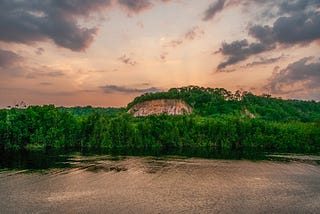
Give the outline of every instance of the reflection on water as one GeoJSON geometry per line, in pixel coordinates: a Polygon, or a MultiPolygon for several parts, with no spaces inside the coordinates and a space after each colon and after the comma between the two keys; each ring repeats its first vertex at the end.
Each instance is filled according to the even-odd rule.
{"type": "Polygon", "coordinates": [[[52,151],[48,152],[44,151],[34,151],[36,152],[28,151],[7,151],[2,153],[0,157],[0,169],[6,168],[7,169],[28,169],[32,170],[37,169],[62,168],[68,167],[68,165],[66,161],[68,159],[68,155],[61,153],[57,151],[52,151]]]}
{"type": "MultiPolygon", "coordinates": [[[[173,149],[151,149],[121,148],[105,150],[87,150],[77,151],[59,150],[37,151],[12,151],[0,152],[0,170],[7,169],[16,169],[39,170],[55,168],[67,168],[74,167],[76,162],[82,163],[101,160],[108,155],[108,160],[112,160],[117,161],[128,156],[143,156],[141,157],[151,156],[157,159],[164,159],[168,157],[172,157],[187,158],[194,157],[210,159],[241,160],[251,160],[255,161],[260,160],[266,160],[281,161],[285,162],[290,161],[297,161],[315,164],[320,164],[320,160],[319,156],[315,156],[284,154],[278,154],[268,153],[258,150],[238,150],[234,151],[230,150],[221,150],[214,148],[192,147],[187,148],[173,149]],[[98,159],[97,156],[101,156],[98,159]]],[[[90,165],[81,166],[93,171],[122,171],[126,169],[109,166],[111,167],[104,168],[95,162],[90,165]]]]}
{"type": "Polygon", "coordinates": [[[320,173],[319,156],[256,153],[247,151],[238,152],[206,151],[202,152],[189,150],[190,153],[174,151],[148,153],[144,151],[132,152],[118,150],[116,151],[102,151],[63,152],[59,151],[19,153],[2,153],[1,157],[0,186],[0,213],[169,213],[317,213],[320,209],[320,173]],[[200,154],[204,154],[208,159],[199,158],[200,154]]]}
{"type": "MultiPolygon", "coordinates": [[[[79,152],[60,150],[38,151],[13,151],[1,152],[0,159],[0,169],[20,169],[37,170],[55,168],[66,168],[74,166],[69,160],[78,161],[73,157],[78,156],[88,157],[98,155],[110,155],[109,159],[117,160],[119,157],[130,156],[151,156],[161,158],[170,156],[189,157],[197,157],[215,159],[220,159],[239,160],[243,159],[252,160],[261,160],[266,159],[265,153],[260,151],[250,150],[240,150],[236,151],[213,149],[215,148],[197,148],[187,147],[189,148],[171,149],[146,149],[120,148],[109,150],[84,150],[79,152]]],[[[87,167],[93,171],[107,170],[122,170],[124,169],[116,168],[103,169],[96,165],[87,167]]]]}

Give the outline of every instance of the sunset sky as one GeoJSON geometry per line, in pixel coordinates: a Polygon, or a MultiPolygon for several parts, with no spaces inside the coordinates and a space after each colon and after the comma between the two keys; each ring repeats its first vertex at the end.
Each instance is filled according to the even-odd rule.
{"type": "Polygon", "coordinates": [[[124,106],[136,96],[146,92],[162,91],[174,87],[193,85],[216,88],[225,88],[230,91],[247,90],[257,94],[267,93],[277,97],[313,100],[320,100],[320,0],[151,0],[0,0],[0,109],[23,100],[30,105],[54,104],[58,106],[124,106]]]}

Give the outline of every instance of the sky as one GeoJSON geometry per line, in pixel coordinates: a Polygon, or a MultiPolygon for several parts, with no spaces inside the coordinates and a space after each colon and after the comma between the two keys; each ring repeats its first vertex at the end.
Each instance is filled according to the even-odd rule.
{"type": "Polygon", "coordinates": [[[135,97],[147,92],[165,91],[171,88],[193,85],[215,88],[224,88],[233,92],[237,90],[249,91],[255,94],[269,94],[287,99],[320,100],[320,0],[136,0],[0,0],[0,109],[23,101],[30,105],[53,104],[57,106],[86,106],[117,107],[124,106],[135,97]]]}

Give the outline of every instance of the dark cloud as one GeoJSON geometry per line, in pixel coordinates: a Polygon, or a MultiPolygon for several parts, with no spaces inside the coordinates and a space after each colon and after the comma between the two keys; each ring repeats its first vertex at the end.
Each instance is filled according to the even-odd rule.
{"type": "Polygon", "coordinates": [[[278,14],[279,16],[273,24],[272,26],[264,25],[256,25],[250,28],[249,29],[249,34],[263,43],[269,43],[292,44],[309,43],[316,40],[320,40],[320,14],[319,10],[320,6],[320,0],[296,0],[294,1],[279,1],[277,5],[279,11],[278,14]]]}
{"type": "Polygon", "coordinates": [[[227,60],[223,62],[218,65],[218,70],[221,70],[230,65],[232,65],[244,60],[245,60],[251,56],[257,54],[261,53],[268,50],[272,49],[272,46],[260,43],[251,43],[251,44],[245,39],[244,40],[240,40],[227,44],[229,43],[223,43],[221,48],[220,48],[219,52],[225,56],[227,56],[227,60]]]}
{"type": "Polygon", "coordinates": [[[279,13],[283,14],[284,13],[292,14],[293,13],[301,13],[301,11],[304,11],[308,9],[309,8],[319,7],[320,4],[319,0],[296,0],[292,1],[280,1],[279,4],[279,13]]]}
{"type": "Polygon", "coordinates": [[[216,14],[228,8],[232,7],[236,7],[240,6],[244,8],[244,12],[248,12],[247,10],[250,5],[253,4],[257,4],[260,6],[263,4],[275,4],[272,2],[276,2],[275,3],[280,0],[267,0],[269,1],[261,0],[216,0],[216,2],[212,3],[205,12],[203,19],[205,21],[207,21],[215,17],[216,14]]]}
{"type": "Polygon", "coordinates": [[[203,19],[203,21],[207,21],[212,19],[217,13],[223,10],[226,0],[217,0],[216,2],[212,3],[209,7],[205,12],[203,19]]]}
{"type": "Polygon", "coordinates": [[[276,62],[283,58],[284,57],[283,55],[278,57],[272,58],[262,58],[258,61],[254,61],[250,63],[247,64],[246,67],[250,67],[254,66],[259,65],[271,64],[276,62]]]}
{"type": "MultiPolygon", "coordinates": [[[[294,1],[273,1],[274,5],[278,8],[278,16],[272,26],[266,25],[255,25],[248,28],[249,35],[258,41],[250,44],[249,44],[246,39],[236,41],[229,43],[223,43],[219,51],[222,55],[226,57],[226,60],[218,65],[219,70],[231,65],[236,64],[241,61],[248,59],[250,56],[268,51],[281,47],[285,47],[295,45],[305,45],[315,41],[320,41],[320,11],[319,13],[320,4],[320,0],[296,0],[294,1]]],[[[256,3],[262,3],[259,1],[253,1],[256,3]]]]}
{"type": "Polygon", "coordinates": [[[296,14],[288,17],[281,17],[276,20],[272,27],[268,26],[263,26],[257,25],[250,28],[249,31],[250,35],[264,43],[277,43],[290,45],[299,44],[307,44],[311,42],[316,40],[320,40],[320,13],[316,12],[312,13],[307,14],[303,13],[296,14]]]}
{"type": "Polygon", "coordinates": [[[174,1],[172,0],[116,0],[116,1],[121,7],[127,11],[129,16],[133,14],[138,14],[142,12],[150,9],[154,6],[159,4],[160,3],[168,3],[174,1]]]}
{"type": "Polygon", "coordinates": [[[186,31],[185,38],[187,40],[193,40],[197,38],[202,36],[204,33],[204,31],[197,26],[196,26],[192,28],[187,32],[186,31]]]}
{"type": "MultiPolygon", "coordinates": [[[[57,12],[62,12],[63,15],[70,16],[75,16],[73,15],[80,16],[87,16],[94,12],[102,11],[105,7],[107,7],[111,4],[111,0],[48,0],[46,1],[51,3],[49,4],[54,7],[53,9],[55,10],[55,8],[59,11],[57,12]]],[[[30,1],[34,1],[38,4],[39,0],[32,0],[30,1]]],[[[43,2],[43,0],[41,1],[39,2],[43,2]]]]}
{"type": "Polygon", "coordinates": [[[311,14],[299,14],[294,16],[288,17],[281,17],[274,23],[273,28],[273,33],[275,40],[281,43],[289,43],[293,44],[298,43],[308,43],[320,39],[320,13],[313,13],[311,14]]]}
{"type": "MultiPolygon", "coordinates": [[[[32,44],[41,41],[51,40],[58,46],[66,48],[75,51],[83,51],[91,45],[98,30],[98,28],[94,26],[89,27],[85,27],[86,20],[89,23],[92,16],[102,15],[102,11],[109,7],[112,2],[118,2],[119,5],[125,8],[130,12],[137,13],[152,7],[153,5],[151,0],[0,0],[0,42],[8,42],[28,44],[32,44]]],[[[164,3],[169,2],[172,0],[159,0],[158,3],[164,3]]],[[[36,51],[37,54],[41,54],[43,51],[36,51]]]]}
{"type": "Polygon", "coordinates": [[[320,59],[314,61],[314,57],[306,57],[288,65],[287,68],[280,70],[276,71],[271,78],[269,83],[267,86],[272,93],[280,94],[289,93],[292,86],[296,86],[295,91],[300,85],[300,90],[305,90],[305,89],[309,90],[318,89],[320,90],[320,59]]]}
{"type": "Polygon", "coordinates": [[[273,30],[270,26],[264,25],[266,26],[255,25],[249,28],[249,35],[257,39],[262,43],[266,44],[270,44],[274,43],[274,36],[271,34],[273,34],[273,30]]]}
{"type": "Polygon", "coordinates": [[[217,0],[216,2],[212,3],[206,11],[203,20],[206,21],[212,19],[219,12],[228,8],[232,7],[236,7],[240,6],[243,7],[243,13],[247,13],[249,9],[248,9],[251,5],[255,4],[257,7],[262,8],[262,11],[259,18],[273,18],[280,15],[287,14],[300,13],[301,11],[305,11],[309,9],[318,8],[320,3],[319,0],[267,0],[269,1],[263,0],[217,0]]]}
{"type": "Polygon", "coordinates": [[[148,0],[118,0],[118,3],[122,6],[127,10],[130,12],[135,13],[140,13],[140,12],[148,9],[152,7],[152,3],[148,0]]]}
{"type": "Polygon", "coordinates": [[[123,55],[117,59],[119,59],[119,60],[125,64],[133,66],[137,64],[137,62],[129,57],[125,55],[123,55]]]}
{"type": "Polygon", "coordinates": [[[75,0],[71,1],[41,0],[0,0],[0,41],[30,44],[38,41],[51,40],[57,45],[74,51],[81,51],[86,49],[92,42],[97,31],[97,27],[88,28],[80,26],[79,19],[87,17],[93,13],[97,13],[110,5],[111,0],[75,0]]]}
{"type": "Polygon", "coordinates": [[[141,89],[135,88],[130,88],[121,86],[113,85],[106,85],[101,87],[103,91],[103,92],[108,94],[111,93],[115,93],[117,92],[129,94],[132,93],[152,93],[160,91],[161,90],[155,87],[145,88],[141,89]]]}
{"type": "Polygon", "coordinates": [[[0,49],[0,67],[4,68],[7,67],[11,66],[17,62],[23,59],[21,58],[23,57],[21,57],[15,53],[7,50],[0,49]]]}

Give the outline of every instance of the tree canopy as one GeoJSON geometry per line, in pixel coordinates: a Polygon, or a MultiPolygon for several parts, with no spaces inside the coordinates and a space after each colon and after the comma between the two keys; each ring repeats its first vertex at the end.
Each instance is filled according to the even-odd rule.
{"type": "Polygon", "coordinates": [[[237,91],[234,93],[222,88],[207,88],[195,86],[187,86],[189,87],[173,88],[165,92],[147,93],[137,97],[133,101],[128,104],[127,109],[129,109],[134,105],[140,102],[157,99],[182,99],[194,109],[194,114],[206,117],[219,117],[222,115],[240,115],[246,112],[250,112],[256,117],[264,120],[284,122],[291,121],[303,121],[303,122],[319,120],[320,118],[320,103],[313,101],[291,100],[284,100],[280,98],[274,98],[269,95],[262,95],[258,96],[246,91],[237,91]]]}
{"type": "Polygon", "coordinates": [[[146,148],[163,147],[216,147],[230,149],[240,149],[246,147],[263,149],[264,150],[314,152],[320,152],[320,103],[313,101],[285,100],[266,95],[258,96],[251,93],[238,91],[234,94],[224,89],[215,89],[190,86],[192,87],[174,88],[166,92],[162,92],[150,94],[145,94],[134,99],[134,101],[128,104],[127,109],[142,101],[156,99],[182,99],[195,109],[192,115],[167,115],[140,117],[135,118],[123,108],[94,108],[90,106],[67,108],[50,105],[5,109],[0,109],[0,149],[37,149],[60,148],[104,148],[127,147],[133,148],[142,147],[146,148]]]}

